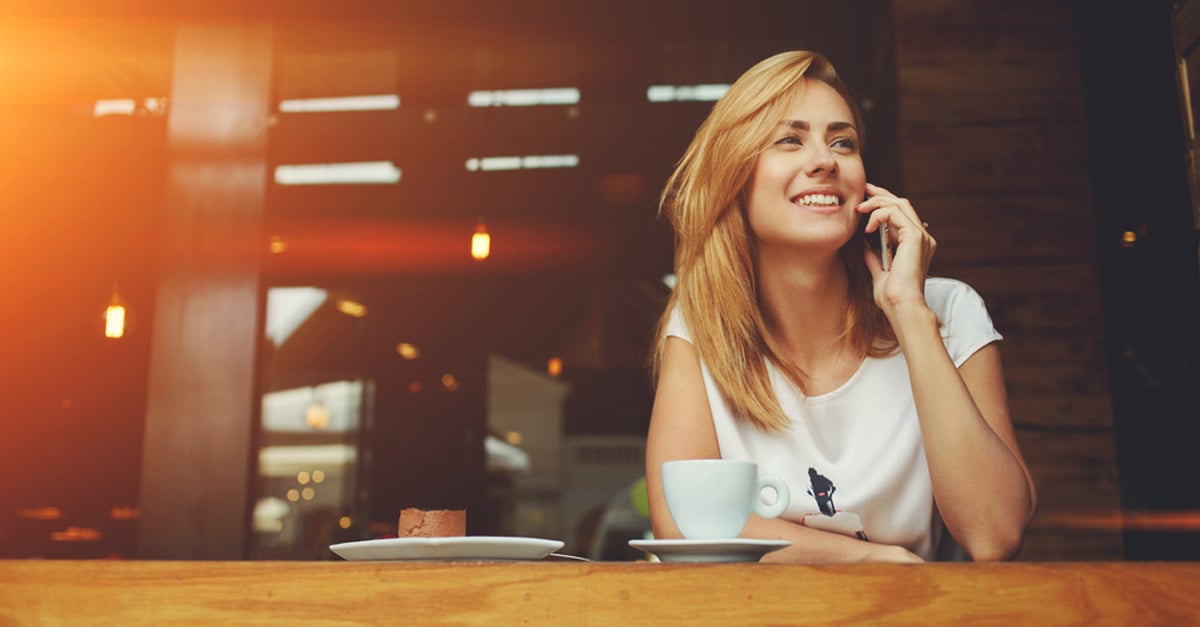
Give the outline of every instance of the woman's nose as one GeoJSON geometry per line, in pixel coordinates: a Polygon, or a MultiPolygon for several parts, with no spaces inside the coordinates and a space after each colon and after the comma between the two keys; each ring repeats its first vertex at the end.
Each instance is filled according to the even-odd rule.
{"type": "Polygon", "coordinates": [[[807,157],[808,159],[805,165],[805,170],[810,176],[818,174],[829,174],[836,173],[837,169],[837,162],[835,156],[831,150],[826,146],[818,144],[812,147],[807,157]]]}

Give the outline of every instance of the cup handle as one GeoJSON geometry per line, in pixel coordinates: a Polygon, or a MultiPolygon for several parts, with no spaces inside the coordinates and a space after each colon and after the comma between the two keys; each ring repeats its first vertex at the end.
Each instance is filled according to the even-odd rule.
{"type": "Polygon", "coordinates": [[[763,518],[772,518],[777,517],[785,511],[790,501],[790,492],[785,481],[773,475],[760,475],[757,480],[757,488],[755,493],[754,510],[757,515],[763,518]],[[768,505],[763,502],[761,493],[763,489],[768,487],[775,490],[777,497],[773,504],[768,505]]]}

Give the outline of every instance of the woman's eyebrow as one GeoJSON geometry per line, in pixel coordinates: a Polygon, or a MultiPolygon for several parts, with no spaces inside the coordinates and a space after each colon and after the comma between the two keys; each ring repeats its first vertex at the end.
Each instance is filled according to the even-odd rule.
{"type": "MultiPolygon", "coordinates": [[[[786,120],[780,125],[794,129],[806,131],[810,130],[810,125],[807,121],[799,120],[786,120]]],[[[826,128],[827,131],[838,131],[855,128],[853,124],[849,122],[839,121],[829,123],[826,128]]]]}

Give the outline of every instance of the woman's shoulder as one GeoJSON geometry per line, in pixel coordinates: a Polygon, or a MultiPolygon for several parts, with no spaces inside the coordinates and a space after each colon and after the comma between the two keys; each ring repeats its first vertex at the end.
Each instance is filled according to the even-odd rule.
{"type": "Polygon", "coordinates": [[[692,343],[692,337],[681,309],[677,303],[672,302],[669,307],[666,313],[663,325],[663,337],[675,336],[692,343]]]}
{"type": "Polygon", "coordinates": [[[946,294],[964,291],[974,291],[972,287],[967,283],[958,279],[947,277],[927,277],[925,282],[927,298],[930,293],[946,294]]]}
{"type": "Polygon", "coordinates": [[[957,279],[945,277],[928,277],[925,283],[925,296],[928,306],[942,319],[945,314],[950,314],[956,305],[964,301],[982,304],[982,299],[974,288],[965,282],[957,279]]]}
{"type": "Polygon", "coordinates": [[[983,299],[975,289],[961,280],[939,277],[926,279],[926,302],[938,317],[941,335],[956,366],[961,366],[973,353],[986,344],[1003,339],[1002,335],[997,331],[983,299]]]}

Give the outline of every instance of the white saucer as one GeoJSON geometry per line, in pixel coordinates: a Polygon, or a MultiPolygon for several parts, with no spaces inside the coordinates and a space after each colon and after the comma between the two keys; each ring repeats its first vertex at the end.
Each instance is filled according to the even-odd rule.
{"type": "Polygon", "coordinates": [[[679,539],[657,540],[629,540],[629,546],[655,555],[663,562],[713,563],[718,562],[756,562],[767,553],[790,546],[791,542],[784,540],[745,539],[738,538],[725,540],[695,540],[679,539]]]}
{"type": "Polygon", "coordinates": [[[329,546],[332,552],[349,561],[401,561],[405,560],[426,561],[484,561],[539,560],[564,547],[564,541],[535,538],[496,536],[463,536],[459,537],[412,538],[390,538],[340,543],[329,546]]]}

